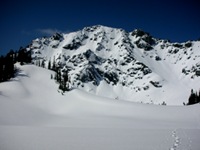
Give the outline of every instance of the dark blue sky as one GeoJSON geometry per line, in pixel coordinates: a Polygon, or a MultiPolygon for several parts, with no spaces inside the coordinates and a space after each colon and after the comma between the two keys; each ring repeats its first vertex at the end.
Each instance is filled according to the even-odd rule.
{"type": "Polygon", "coordinates": [[[118,28],[122,28],[127,31],[131,31],[138,28],[150,33],[153,37],[159,38],[168,39],[174,42],[183,42],[189,40],[197,40],[200,36],[200,5],[197,0],[168,0],[164,1],[160,0],[111,0],[70,0],[72,1],[64,0],[51,0],[47,1],[43,0],[1,0],[0,5],[0,54],[4,54],[11,49],[17,50],[21,46],[26,46],[35,38],[44,36],[48,36],[57,31],[64,32],[69,32],[79,30],[86,26],[90,26],[98,24],[118,28]]]}

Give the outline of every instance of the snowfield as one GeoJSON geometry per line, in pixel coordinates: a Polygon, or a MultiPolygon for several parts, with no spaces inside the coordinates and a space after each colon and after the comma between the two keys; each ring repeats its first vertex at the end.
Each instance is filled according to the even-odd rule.
{"type": "MultiPolygon", "coordinates": [[[[0,150],[89,150],[200,150],[200,104],[189,106],[167,106],[144,104],[102,97],[77,89],[62,94],[58,89],[58,84],[49,78],[53,72],[33,65],[27,65],[21,66],[17,64],[19,71],[17,77],[8,82],[0,83],[0,150]]],[[[106,88],[109,95],[109,88],[106,88]]]]}

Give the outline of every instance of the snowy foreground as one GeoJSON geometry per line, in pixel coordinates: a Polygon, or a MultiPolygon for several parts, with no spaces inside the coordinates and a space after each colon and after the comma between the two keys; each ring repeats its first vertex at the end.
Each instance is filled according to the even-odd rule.
{"type": "Polygon", "coordinates": [[[19,66],[21,70],[16,78],[4,83],[0,83],[0,150],[89,150],[200,150],[200,105],[187,106],[166,106],[150,105],[98,97],[79,90],[74,90],[63,95],[56,90],[58,86],[55,81],[50,79],[51,71],[31,65],[19,66]]]}

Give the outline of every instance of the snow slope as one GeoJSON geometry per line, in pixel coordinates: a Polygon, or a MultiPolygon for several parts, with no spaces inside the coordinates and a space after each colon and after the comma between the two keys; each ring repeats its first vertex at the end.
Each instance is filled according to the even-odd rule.
{"type": "Polygon", "coordinates": [[[135,30],[132,32],[127,32],[122,29],[113,28],[97,25],[98,26],[86,27],[79,31],[66,34],[55,34],[54,36],[47,38],[40,38],[33,40],[31,44],[25,49],[32,52],[32,56],[34,64],[44,63],[47,67],[49,63],[54,64],[63,71],[68,73],[70,86],[74,88],[86,91],[99,96],[116,99],[138,102],[160,104],[165,102],[169,105],[183,105],[183,102],[187,103],[191,90],[199,91],[199,87],[200,77],[196,75],[196,71],[200,70],[200,41],[188,41],[184,43],[171,43],[166,40],[162,40],[154,38],[146,32],[139,30],[135,30]]]}
{"type": "MultiPolygon", "coordinates": [[[[200,135],[200,108],[199,104],[191,106],[166,106],[150,105],[132,102],[116,100],[108,98],[99,97],[81,90],[77,89],[68,92],[63,95],[56,90],[58,86],[55,81],[50,79],[51,71],[32,65],[26,65],[22,66],[18,65],[20,69],[17,77],[8,82],[0,83],[0,150],[20,150],[24,149],[29,150],[62,150],[66,149],[75,150],[81,149],[82,150],[119,150],[123,149],[128,150],[165,150],[190,150],[199,150],[200,145],[199,141],[200,135]]],[[[109,87],[107,90],[111,90],[109,87]]]]}

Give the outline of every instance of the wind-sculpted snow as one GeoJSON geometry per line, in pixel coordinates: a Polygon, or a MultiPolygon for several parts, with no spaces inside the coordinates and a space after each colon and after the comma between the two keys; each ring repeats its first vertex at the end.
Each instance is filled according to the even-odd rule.
{"type": "Polygon", "coordinates": [[[200,41],[188,41],[184,43],[170,43],[169,41],[157,39],[153,37],[148,33],[141,30],[135,30],[132,32],[127,32],[121,29],[116,29],[98,25],[98,26],[87,27],[79,31],[66,34],[56,34],[52,37],[33,40],[33,41],[27,48],[27,50],[32,52],[32,57],[35,64],[44,62],[47,69],[50,60],[52,65],[54,61],[57,67],[68,72],[70,85],[75,89],[80,89],[101,96],[139,102],[160,104],[165,102],[169,105],[180,105],[187,102],[191,89],[199,90],[200,77],[195,73],[200,70],[200,66],[199,62],[200,58],[200,41]],[[112,93],[108,95],[103,94],[105,88],[111,88],[112,93]],[[118,92],[120,88],[122,92],[118,92]],[[107,86],[104,88],[101,86],[107,86]]]}
{"type": "MultiPolygon", "coordinates": [[[[96,95],[77,89],[62,94],[57,90],[58,85],[49,76],[55,72],[33,65],[26,65],[22,66],[15,64],[19,69],[18,75],[8,82],[4,82],[0,84],[0,149],[3,150],[56,150],[62,150],[66,149],[73,150],[124,150],[184,150],[199,150],[200,145],[199,141],[200,135],[200,104],[189,106],[170,106],[150,105],[124,101],[120,101],[119,98],[113,99],[100,97],[96,95]]],[[[103,88],[104,94],[112,97],[112,93],[113,88],[109,87],[106,81],[101,81],[100,87],[95,90],[97,94],[103,91],[99,88],[103,88]]],[[[122,95],[124,89],[117,89],[122,95]]],[[[91,90],[90,88],[85,90],[91,90]]]]}

